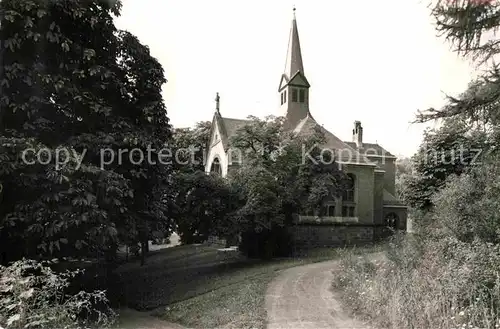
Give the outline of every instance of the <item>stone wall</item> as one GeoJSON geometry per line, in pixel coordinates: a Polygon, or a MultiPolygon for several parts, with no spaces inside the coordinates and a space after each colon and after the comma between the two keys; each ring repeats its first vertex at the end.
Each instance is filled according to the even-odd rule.
{"type": "Polygon", "coordinates": [[[374,228],[371,226],[347,225],[297,225],[290,228],[290,232],[297,247],[323,247],[332,246],[355,245],[360,245],[373,242],[374,236],[374,228]]]}

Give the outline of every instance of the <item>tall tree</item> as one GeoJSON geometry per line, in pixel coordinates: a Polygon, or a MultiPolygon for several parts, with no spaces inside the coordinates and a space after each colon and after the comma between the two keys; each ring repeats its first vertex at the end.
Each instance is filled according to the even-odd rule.
{"type": "Polygon", "coordinates": [[[473,164],[479,164],[487,158],[491,152],[497,152],[500,139],[500,101],[500,72],[498,66],[492,61],[498,53],[500,43],[493,32],[500,26],[500,9],[498,1],[482,1],[472,0],[450,1],[439,0],[433,2],[432,14],[435,20],[438,33],[452,43],[456,52],[465,57],[471,58],[488,69],[486,73],[471,82],[466,90],[458,96],[448,96],[446,105],[441,109],[430,108],[424,111],[420,111],[415,122],[424,122],[432,120],[441,120],[442,126],[438,129],[425,132],[423,142],[413,159],[415,171],[411,178],[406,180],[403,196],[409,204],[418,209],[431,209],[433,205],[433,195],[443,187],[448,176],[467,172],[473,164]]]}
{"type": "Polygon", "coordinates": [[[500,72],[495,60],[500,51],[500,41],[494,32],[500,27],[500,3],[495,0],[456,0],[452,1],[444,0],[433,1],[432,14],[436,24],[436,28],[439,34],[452,44],[454,50],[460,55],[472,59],[489,71],[471,82],[466,91],[457,97],[448,97],[448,103],[441,111],[431,108],[420,113],[417,121],[424,121],[462,115],[470,121],[480,125],[486,130],[491,129],[497,129],[500,118],[499,106],[500,96],[500,72]]]}
{"type": "Polygon", "coordinates": [[[169,167],[158,163],[161,155],[159,151],[170,137],[170,128],[161,94],[161,85],[166,82],[161,65],[150,55],[149,50],[128,32],[117,31],[113,23],[113,15],[119,15],[121,1],[50,0],[46,1],[6,0],[0,3],[1,20],[0,39],[4,40],[3,59],[4,77],[2,81],[0,147],[0,179],[4,187],[4,194],[0,204],[0,248],[5,260],[28,256],[88,254],[99,255],[112,255],[121,240],[144,241],[153,229],[168,229],[169,223],[163,198],[167,192],[169,167]],[[12,248],[11,243],[16,243],[19,248],[12,248]]]}
{"type": "Polygon", "coordinates": [[[194,128],[177,128],[173,130],[172,148],[175,154],[176,160],[174,164],[174,170],[177,172],[183,172],[204,171],[205,161],[205,157],[210,136],[211,122],[207,121],[201,121],[196,124],[194,128]]]}
{"type": "Polygon", "coordinates": [[[263,120],[250,116],[251,122],[237,131],[231,142],[234,149],[243,152],[244,163],[232,178],[233,190],[239,193],[242,205],[232,216],[238,222],[238,226],[244,234],[244,242],[250,255],[271,256],[286,252],[286,238],[286,228],[293,223],[294,215],[308,209],[320,211],[325,202],[340,194],[346,183],[346,177],[332,155],[313,145],[321,145],[324,141],[324,136],[319,129],[306,136],[297,136],[284,129],[283,118],[269,117],[263,120]]]}

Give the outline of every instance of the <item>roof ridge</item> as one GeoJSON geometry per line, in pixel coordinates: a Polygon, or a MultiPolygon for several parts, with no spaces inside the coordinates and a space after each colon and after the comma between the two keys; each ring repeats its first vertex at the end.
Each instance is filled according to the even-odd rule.
{"type": "Polygon", "coordinates": [[[235,118],[225,117],[221,116],[222,119],[228,120],[232,120],[247,121],[251,121],[253,120],[247,119],[243,119],[235,118]]]}
{"type": "MultiPolygon", "coordinates": [[[[311,114],[302,119],[295,127],[293,130],[293,132],[300,133],[308,120],[312,120],[313,124],[319,127],[325,134],[325,135],[329,134],[331,136],[336,140],[335,143],[343,149],[346,149],[353,153],[357,162],[363,164],[373,164],[368,159],[357,150],[349,145],[327,129],[321,125],[313,118],[311,114]]],[[[325,143],[328,144],[328,139],[325,143]]]]}

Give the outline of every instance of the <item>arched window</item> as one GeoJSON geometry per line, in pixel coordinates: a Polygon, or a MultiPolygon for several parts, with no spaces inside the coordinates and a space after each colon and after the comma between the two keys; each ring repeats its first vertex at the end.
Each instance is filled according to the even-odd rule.
{"type": "Polygon", "coordinates": [[[399,216],[393,212],[390,213],[385,216],[385,222],[386,226],[393,229],[397,229],[399,225],[399,216]]]}
{"type": "Polygon", "coordinates": [[[343,201],[350,202],[354,202],[355,198],[355,185],[356,179],[355,175],[351,174],[347,174],[347,180],[344,192],[343,193],[343,201]]]}
{"type": "Polygon", "coordinates": [[[215,173],[220,175],[222,174],[222,170],[220,162],[218,157],[215,157],[212,163],[210,171],[211,173],[215,173]]]}
{"type": "Polygon", "coordinates": [[[356,179],[355,175],[351,174],[347,174],[347,179],[345,187],[344,185],[344,190],[342,194],[342,217],[356,217],[355,191],[356,183],[356,179]]]}

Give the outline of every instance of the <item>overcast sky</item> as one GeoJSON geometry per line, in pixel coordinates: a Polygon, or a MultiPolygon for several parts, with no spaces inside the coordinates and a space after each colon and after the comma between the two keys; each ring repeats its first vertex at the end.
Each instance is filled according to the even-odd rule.
{"type": "Polygon", "coordinates": [[[378,143],[393,153],[411,156],[421,142],[423,125],[409,125],[418,109],[442,106],[445,93],[455,95],[465,89],[473,71],[472,66],[452,53],[448,44],[437,37],[425,0],[290,1],[286,0],[123,0],[122,16],[116,20],[117,27],[130,31],[151,48],[151,53],[163,65],[168,82],[164,87],[164,97],[171,123],[177,127],[191,126],[198,121],[211,120],[215,109],[214,95],[219,91],[221,99],[221,114],[226,117],[243,118],[250,114],[262,117],[270,114],[279,115],[279,95],[277,90],[284,67],[293,6],[295,5],[306,76],[311,84],[310,97],[310,110],[315,119],[343,140],[350,140],[354,121],[361,120],[364,130],[364,141],[378,143]]]}

